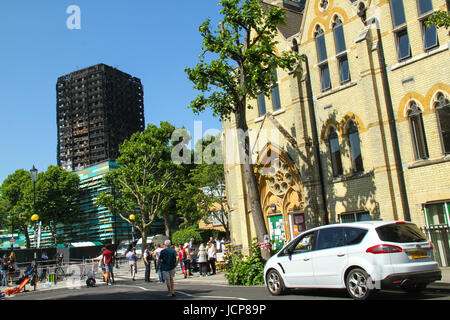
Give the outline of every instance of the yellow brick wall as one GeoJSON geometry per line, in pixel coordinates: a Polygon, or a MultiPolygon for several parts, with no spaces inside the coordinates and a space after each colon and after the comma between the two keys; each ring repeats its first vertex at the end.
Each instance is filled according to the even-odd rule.
{"type": "MultiPolygon", "coordinates": [[[[302,23],[302,32],[295,37],[299,45],[299,52],[308,56],[321,157],[326,183],[327,205],[331,222],[338,222],[340,214],[362,211],[369,211],[373,219],[394,220],[403,220],[404,216],[400,194],[398,169],[395,162],[377,50],[377,30],[373,28],[365,32],[365,27],[348,1],[340,0],[329,1],[329,7],[324,12],[318,9],[318,0],[307,0],[302,23]],[[332,27],[332,21],[337,14],[343,22],[351,79],[350,83],[340,84],[332,27]],[[324,28],[332,88],[325,92],[321,92],[314,37],[314,28],[318,23],[324,28]],[[354,119],[358,125],[364,169],[363,174],[352,176],[348,143],[344,128],[348,119],[354,119]],[[344,171],[343,177],[333,178],[326,138],[327,129],[332,123],[338,128],[344,171]]],[[[450,158],[443,155],[433,103],[438,91],[450,96],[449,32],[443,29],[438,30],[439,47],[425,53],[423,48],[421,27],[417,14],[416,1],[404,0],[408,34],[411,45],[412,57],[404,62],[398,62],[389,0],[363,1],[370,7],[368,12],[380,18],[382,41],[385,57],[402,163],[412,221],[421,226],[425,225],[423,206],[426,202],[450,199],[450,158]],[[427,161],[415,161],[409,125],[406,113],[411,98],[421,107],[430,157],[427,161]]],[[[280,134],[276,137],[276,145],[287,152],[300,172],[308,206],[307,214],[310,228],[322,222],[319,211],[320,193],[317,171],[308,170],[304,157],[308,155],[305,141],[311,137],[312,131],[309,115],[304,71],[300,80],[279,69],[278,76],[282,110],[274,116],[284,128],[295,136],[299,149],[294,151],[291,144],[280,134]]],[[[244,242],[254,236],[253,226],[245,205],[244,181],[239,166],[227,166],[227,192],[236,209],[231,220],[232,233],[236,240],[244,242]]],[[[274,125],[270,121],[259,118],[257,105],[255,101],[249,103],[255,107],[246,114],[252,138],[251,145],[257,146],[254,150],[254,157],[270,139],[255,141],[255,133],[263,129],[274,130],[274,125]]],[[[276,51],[290,50],[292,39],[284,39],[280,34],[276,51]]],[[[433,0],[433,9],[445,9],[445,0],[433,0]]],[[[232,126],[230,122],[223,122],[224,136],[228,135],[232,126]]],[[[273,112],[270,98],[266,98],[266,112],[273,112]]]]}

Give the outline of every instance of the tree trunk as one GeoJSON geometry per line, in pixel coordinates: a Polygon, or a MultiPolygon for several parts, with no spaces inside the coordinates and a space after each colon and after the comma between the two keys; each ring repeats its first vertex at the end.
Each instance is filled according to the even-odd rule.
{"type": "MultiPolygon", "coordinates": [[[[261,205],[257,182],[255,177],[254,168],[251,163],[250,145],[245,113],[246,110],[245,105],[239,108],[235,114],[236,118],[236,123],[238,131],[238,149],[242,152],[243,158],[244,179],[247,185],[247,190],[250,202],[254,224],[257,236],[258,243],[262,244],[264,241],[264,235],[267,235],[267,230],[261,205]]],[[[261,250],[261,255],[264,260],[268,260],[270,257],[269,251],[265,250],[261,250]]]]}
{"type": "Polygon", "coordinates": [[[168,212],[167,211],[163,213],[165,226],[165,235],[170,238],[171,234],[170,229],[171,226],[170,221],[170,216],[168,212]]]}

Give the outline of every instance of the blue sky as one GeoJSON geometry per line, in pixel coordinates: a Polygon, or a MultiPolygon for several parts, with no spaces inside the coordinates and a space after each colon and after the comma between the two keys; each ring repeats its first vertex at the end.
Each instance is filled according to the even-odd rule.
{"type": "Polygon", "coordinates": [[[197,63],[202,41],[197,28],[208,18],[218,22],[219,11],[218,0],[170,1],[142,0],[125,1],[113,0],[43,0],[39,1],[23,0],[1,0],[0,5],[0,184],[8,175],[21,168],[28,170],[34,165],[41,171],[45,171],[49,165],[56,165],[56,82],[58,77],[83,68],[100,63],[112,66],[141,79],[144,87],[144,103],[146,124],[158,124],[162,121],[168,121],[177,127],[185,126],[194,136],[194,121],[201,121],[202,135],[209,129],[221,130],[221,123],[208,112],[197,116],[187,107],[196,94],[183,68],[193,66],[197,63]],[[81,30],[69,30],[65,22],[71,15],[65,12],[70,5],[77,5],[81,11],[81,30]]]}

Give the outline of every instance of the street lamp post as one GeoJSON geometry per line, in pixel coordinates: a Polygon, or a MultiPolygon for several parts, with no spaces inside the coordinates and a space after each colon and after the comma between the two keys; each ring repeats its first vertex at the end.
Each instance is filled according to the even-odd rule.
{"type": "MultiPolygon", "coordinates": [[[[33,164],[33,168],[30,171],[30,175],[33,182],[33,196],[34,194],[33,203],[33,213],[35,213],[31,216],[31,220],[35,223],[34,229],[36,248],[37,249],[38,246],[37,237],[37,222],[39,218],[39,217],[36,213],[36,192],[35,187],[37,179],[38,174],[38,170],[36,169],[34,165],[33,164]]],[[[34,256],[34,280],[35,278],[34,285],[34,290],[36,290],[37,282],[37,250],[36,250],[35,249],[34,256]]]]}
{"type": "Polygon", "coordinates": [[[134,225],[135,215],[131,214],[129,217],[130,221],[131,219],[132,231],[132,241],[134,244],[135,239],[134,238],[134,225]]]}
{"type": "Polygon", "coordinates": [[[33,214],[31,217],[31,219],[34,223],[34,230],[35,238],[36,246],[35,244],[36,249],[34,253],[34,260],[35,262],[33,267],[34,269],[34,290],[36,290],[38,276],[37,275],[37,251],[38,245],[37,236],[37,232],[39,216],[37,214],[33,214]]]}

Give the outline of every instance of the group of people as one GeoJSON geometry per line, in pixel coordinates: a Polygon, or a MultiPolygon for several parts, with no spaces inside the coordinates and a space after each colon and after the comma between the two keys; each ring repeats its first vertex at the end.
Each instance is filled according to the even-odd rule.
{"type": "Polygon", "coordinates": [[[178,254],[180,263],[180,267],[185,278],[187,278],[192,275],[191,267],[194,260],[198,263],[199,267],[200,276],[212,275],[216,275],[216,266],[217,250],[215,244],[210,240],[206,245],[202,244],[198,247],[198,252],[195,252],[192,246],[188,243],[179,246],[178,254]]]}
{"type": "Polygon", "coordinates": [[[1,260],[1,285],[4,286],[8,286],[8,284],[12,284],[15,271],[15,264],[16,262],[15,253],[12,251],[9,256],[6,254],[4,254],[2,259],[1,260]]]}
{"type": "MultiPolygon", "coordinates": [[[[150,282],[150,273],[153,261],[160,283],[166,283],[170,296],[174,296],[174,279],[177,265],[179,264],[181,271],[185,278],[192,276],[192,265],[194,261],[199,265],[200,276],[216,275],[216,266],[217,252],[222,251],[222,242],[216,241],[211,237],[209,241],[205,244],[201,244],[196,251],[193,238],[189,243],[176,247],[172,245],[170,240],[166,240],[163,245],[157,243],[155,247],[148,245],[143,254],[143,260],[145,268],[145,274],[144,278],[145,282],[150,282]]],[[[103,248],[101,255],[93,260],[100,260],[103,271],[103,277],[105,282],[109,285],[114,284],[114,275],[113,271],[114,259],[114,254],[109,248],[103,248]]],[[[130,246],[125,254],[130,270],[132,281],[136,280],[138,258],[134,247],[130,246]]]]}

